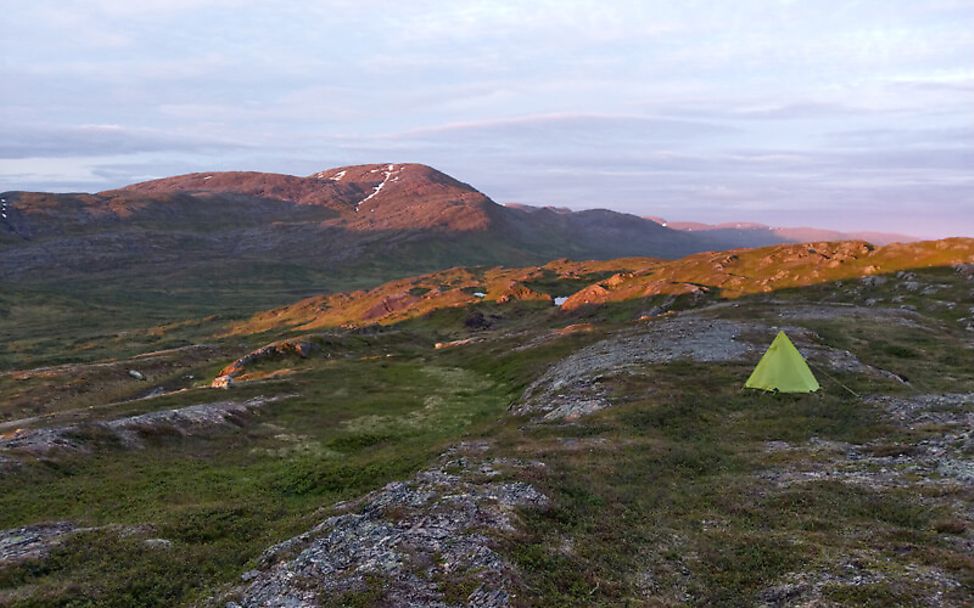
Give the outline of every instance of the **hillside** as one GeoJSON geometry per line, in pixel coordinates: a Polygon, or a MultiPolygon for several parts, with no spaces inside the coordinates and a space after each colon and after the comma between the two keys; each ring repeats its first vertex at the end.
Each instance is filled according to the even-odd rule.
{"type": "Polygon", "coordinates": [[[810,243],[699,254],[673,262],[660,262],[637,271],[618,274],[573,294],[563,305],[566,310],[663,295],[703,294],[710,293],[723,298],[734,298],[749,294],[762,293],[871,276],[886,275],[912,269],[947,266],[974,261],[974,239],[957,238],[877,247],[862,241],[810,243]]]}
{"type": "MultiPolygon", "coordinates": [[[[483,193],[430,167],[414,164],[384,164],[331,168],[306,177],[252,172],[198,173],[150,181],[96,194],[4,193],[4,216],[0,220],[0,328],[0,369],[8,365],[54,363],[94,356],[110,341],[127,352],[137,352],[116,335],[150,326],[164,326],[205,317],[238,318],[309,295],[370,288],[388,280],[457,266],[542,264],[556,258],[609,259],[624,256],[676,257],[709,248],[709,243],[640,218],[603,210],[566,215],[531,214],[497,205],[483,193]]],[[[185,345],[168,334],[154,341],[161,348],[185,345]]]]}
{"type": "Polygon", "coordinates": [[[633,258],[594,262],[555,261],[542,266],[523,268],[459,268],[387,282],[372,289],[310,297],[289,305],[265,311],[232,326],[231,334],[250,334],[271,331],[299,332],[332,327],[360,327],[376,324],[391,324],[428,315],[437,310],[482,304],[533,301],[551,306],[557,303],[563,313],[629,302],[656,302],[663,296],[671,307],[677,297],[688,296],[697,303],[870,277],[879,283],[883,276],[911,270],[974,262],[974,239],[950,239],[875,247],[862,241],[808,243],[697,254],[671,261],[646,258],[633,258]]]}
{"type": "Polygon", "coordinates": [[[388,282],[369,290],[314,296],[286,306],[258,313],[248,320],[232,325],[231,334],[247,334],[273,330],[305,331],[329,327],[360,327],[376,324],[392,324],[409,319],[413,319],[447,308],[460,308],[482,303],[539,302],[550,306],[568,296],[574,289],[622,271],[636,271],[656,262],[648,258],[629,258],[604,261],[576,262],[561,259],[541,266],[522,268],[458,268],[388,282]]]}
{"type": "Polygon", "coordinates": [[[387,280],[463,265],[539,265],[556,258],[601,259],[638,255],[674,257],[709,248],[705,242],[642,219],[606,211],[575,214],[569,218],[529,214],[502,207],[471,186],[426,166],[414,164],[377,164],[328,169],[305,177],[251,172],[198,173],[150,181],[96,194],[2,193],[4,212],[0,222],[0,336],[0,369],[10,365],[53,363],[92,358],[108,347],[137,353],[137,344],[166,348],[186,345],[171,334],[153,337],[140,331],[147,326],[167,326],[206,317],[239,318],[313,294],[371,288],[387,280]],[[129,330],[140,336],[136,343],[121,337],[129,330]]]}

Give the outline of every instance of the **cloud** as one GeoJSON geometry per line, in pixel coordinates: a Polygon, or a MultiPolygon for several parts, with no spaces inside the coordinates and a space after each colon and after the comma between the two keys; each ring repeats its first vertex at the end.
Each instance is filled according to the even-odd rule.
{"type": "Polygon", "coordinates": [[[974,126],[952,126],[936,128],[887,128],[859,129],[843,131],[827,134],[828,142],[841,146],[877,148],[900,149],[907,146],[930,146],[974,148],[974,126]]]}
{"type": "Polygon", "coordinates": [[[88,15],[95,14],[102,18],[123,18],[152,17],[214,9],[237,9],[256,4],[256,0],[140,0],[136,2],[129,2],[122,0],[34,0],[34,8],[62,15],[88,15]]]}
{"type": "Polygon", "coordinates": [[[195,136],[149,129],[137,129],[114,125],[54,126],[43,125],[37,126],[7,125],[2,128],[4,136],[0,141],[0,159],[53,158],[131,154],[146,152],[213,152],[244,148],[241,144],[227,141],[206,139],[195,136]]]}
{"type": "Polygon", "coordinates": [[[346,147],[434,150],[439,149],[459,149],[473,151],[477,154],[510,154],[515,158],[525,158],[537,154],[558,154],[567,150],[620,149],[642,149],[659,143],[720,137],[736,132],[733,127],[708,122],[654,117],[586,114],[572,114],[568,113],[527,116],[449,124],[415,129],[363,139],[348,138],[346,147]]]}

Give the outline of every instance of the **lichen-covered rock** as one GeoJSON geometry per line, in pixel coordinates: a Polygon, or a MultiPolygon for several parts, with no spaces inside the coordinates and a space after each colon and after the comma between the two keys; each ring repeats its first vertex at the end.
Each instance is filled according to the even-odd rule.
{"type": "Polygon", "coordinates": [[[876,395],[865,399],[865,404],[882,408],[886,421],[908,430],[925,429],[916,442],[893,444],[883,442],[862,445],[822,441],[814,438],[806,443],[793,445],[782,442],[769,442],[766,447],[769,452],[786,451],[809,454],[801,465],[788,469],[768,469],[761,476],[779,486],[823,480],[837,481],[879,489],[894,487],[914,487],[918,484],[948,486],[953,485],[970,486],[974,481],[974,464],[969,447],[974,439],[974,394],[932,394],[928,395],[898,396],[876,395]]]}
{"type": "Polygon", "coordinates": [[[731,361],[745,359],[754,349],[750,344],[736,339],[738,335],[752,327],[741,322],[711,319],[687,315],[658,321],[642,326],[639,330],[606,339],[583,349],[555,364],[527,388],[521,398],[511,409],[516,414],[539,413],[545,420],[572,419],[605,408],[609,404],[599,381],[602,374],[615,373],[643,364],[664,363],[680,359],[709,362],[731,361]]]}
{"type": "Polygon", "coordinates": [[[503,480],[502,468],[519,469],[531,464],[484,457],[486,446],[472,443],[446,452],[436,467],[423,471],[406,482],[394,482],[352,503],[340,504],[333,508],[342,513],[329,517],[308,532],[271,547],[262,555],[258,568],[242,575],[242,585],[216,602],[236,608],[315,607],[324,599],[352,598],[355,594],[380,591],[383,605],[402,607],[457,607],[498,608],[509,606],[516,591],[516,570],[496,549],[492,535],[516,529],[516,509],[545,506],[548,500],[527,482],[503,480]],[[456,598],[456,588],[470,588],[462,598],[456,598]],[[448,595],[442,581],[450,581],[452,592],[448,595]]]}
{"type": "Polygon", "coordinates": [[[59,544],[68,536],[78,530],[77,526],[70,522],[58,522],[38,524],[7,530],[0,531],[0,565],[8,565],[14,563],[43,557],[53,548],[59,544]]]}

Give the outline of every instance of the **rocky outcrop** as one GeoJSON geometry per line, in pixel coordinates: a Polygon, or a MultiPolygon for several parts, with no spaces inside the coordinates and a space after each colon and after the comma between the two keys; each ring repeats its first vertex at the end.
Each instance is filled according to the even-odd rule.
{"type": "MultiPolygon", "coordinates": [[[[807,454],[808,458],[792,459],[797,464],[791,468],[767,470],[761,476],[780,487],[823,480],[836,481],[879,489],[895,487],[946,486],[974,487],[974,430],[974,394],[935,394],[900,396],[875,395],[864,398],[865,406],[876,406],[884,412],[884,419],[897,428],[913,431],[920,430],[913,441],[906,442],[901,438],[895,443],[883,438],[867,444],[828,442],[814,439],[804,444],[793,445],[783,442],[771,442],[766,446],[769,452],[790,452],[807,454]]],[[[943,493],[941,497],[948,500],[950,493],[943,493]]],[[[938,494],[927,494],[932,498],[938,494]]]]}
{"type": "Polygon", "coordinates": [[[306,358],[318,347],[308,339],[286,339],[269,344],[255,350],[237,359],[222,369],[210,386],[214,388],[230,388],[233,384],[235,378],[246,371],[248,367],[260,362],[294,356],[306,358]]]}
{"type": "Polygon", "coordinates": [[[242,575],[242,585],[222,598],[215,598],[211,605],[231,608],[316,607],[324,600],[352,606],[355,596],[368,594],[377,605],[418,608],[453,608],[457,607],[498,608],[510,606],[517,590],[517,571],[497,550],[495,536],[517,530],[517,509],[545,507],[548,499],[527,482],[506,480],[507,474],[536,464],[487,457],[487,444],[462,444],[444,453],[437,465],[404,482],[394,482],[351,503],[335,505],[336,512],[306,533],[269,548],[261,557],[258,568],[242,575]]]}
{"type": "MultiPolygon", "coordinates": [[[[852,352],[827,346],[815,332],[798,326],[773,324],[766,321],[742,321],[710,318],[699,312],[689,312],[677,316],[649,317],[636,329],[608,338],[578,351],[554,365],[526,388],[520,400],[510,408],[515,415],[532,414],[544,421],[573,420],[609,406],[607,394],[601,382],[605,377],[626,372],[638,366],[684,360],[708,363],[757,360],[776,331],[783,330],[791,337],[802,354],[816,369],[826,368],[834,372],[863,374],[902,383],[907,381],[895,373],[864,363],[852,352]],[[767,343],[754,343],[760,335],[769,335],[767,343]]],[[[778,313],[777,318],[829,318],[859,314],[882,315],[886,310],[824,305],[818,307],[787,309],[790,314],[778,313]]],[[[891,318],[903,317],[903,311],[891,310],[891,318]]]]}
{"type": "Polygon", "coordinates": [[[233,377],[228,375],[220,375],[215,378],[211,383],[211,388],[224,389],[229,389],[233,387],[235,383],[233,377]]]}
{"type": "Polygon", "coordinates": [[[53,522],[26,526],[18,528],[0,531],[0,566],[8,565],[19,562],[42,558],[67,537],[79,530],[72,522],[53,522]]]}
{"type": "Polygon", "coordinates": [[[707,362],[732,361],[745,358],[755,349],[749,344],[737,339],[738,335],[750,329],[750,325],[735,321],[707,319],[689,316],[676,317],[648,324],[635,331],[608,338],[576,352],[553,366],[527,388],[521,398],[511,409],[516,414],[539,414],[543,420],[571,420],[609,406],[601,381],[602,375],[618,373],[637,365],[667,362],[682,359],[707,362]]]}
{"type": "Polygon", "coordinates": [[[501,293],[497,298],[497,302],[502,304],[510,302],[529,301],[552,302],[552,298],[550,295],[536,291],[519,282],[512,281],[504,287],[501,293]]]}
{"type": "Polygon", "coordinates": [[[188,436],[221,427],[242,426],[249,415],[268,404],[292,397],[290,394],[272,397],[255,397],[245,401],[226,401],[195,405],[176,409],[158,411],[106,421],[47,428],[21,429],[0,437],[0,455],[40,458],[60,452],[88,452],[100,444],[109,444],[128,449],[137,449],[144,446],[146,437],[166,432],[188,436]]]}
{"type": "Polygon", "coordinates": [[[421,299],[408,293],[398,293],[384,297],[371,308],[366,311],[362,317],[363,321],[371,322],[381,318],[407,309],[421,299]]]}
{"type": "MultiPolygon", "coordinates": [[[[95,531],[109,532],[122,536],[144,536],[155,531],[151,525],[127,525],[113,524],[95,527],[82,527],[71,521],[58,521],[39,523],[0,531],[0,568],[23,562],[43,559],[74,534],[95,531]]],[[[160,538],[148,538],[143,541],[147,548],[162,549],[172,548],[172,540],[160,538]]],[[[5,598],[2,591],[0,591],[0,604],[5,598]]]]}

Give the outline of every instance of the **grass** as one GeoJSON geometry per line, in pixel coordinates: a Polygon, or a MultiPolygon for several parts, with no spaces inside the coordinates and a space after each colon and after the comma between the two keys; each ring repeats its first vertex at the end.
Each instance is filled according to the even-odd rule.
{"type": "Polygon", "coordinates": [[[510,398],[507,388],[474,372],[411,361],[330,361],[323,360],[273,388],[278,392],[299,393],[301,397],[277,403],[258,416],[258,424],[240,432],[215,433],[206,438],[166,440],[139,452],[114,451],[29,469],[0,479],[0,529],[38,521],[68,519],[87,526],[151,526],[151,532],[122,537],[112,530],[75,537],[58,550],[56,559],[0,570],[0,589],[23,585],[36,585],[35,599],[11,605],[124,606],[127,598],[140,597],[139,606],[169,606],[195,597],[202,591],[232,580],[266,546],[310,527],[315,509],[364,493],[394,479],[406,477],[426,463],[448,441],[481,427],[498,416],[510,398]],[[325,449],[268,457],[295,436],[325,449]],[[141,543],[149,535],[173,540],[172,549],[147,551],[141,543]]]}
{"type": "Polygon", "coordinates": [[[827,342],[835,347],[855,352],[861,360],[876,367],[893,372],[907,379],[918,391],[933,392],[942,388],[951,392],[974,390],[974,380],[967,371],[974,368],[974,351],[966,347],[969,338],[963,330],[925,318],[916,324],[907,326],[882,320],[861,319],[854,323],[839,320],[810,322],[805,323],[827,342]]]}
{"type": "MultiPolygon", "coordinates": [[[[616,406],[571,425],[556,427],[515,424],[505,432],[507,450],[548,462],[547,474],[536,480],[554,500],[551,510],[525,513],[524,534],[510,539],[509,549],[525,577],[524,606],[650,606],[673,605],[728,606],[753,605],[760,592],[788,580],[793,572],[834,572],[842,555],[863,555],[869,568],[887,573],[889,579],[859,588],[839,584],[825,585],[824,597],[843,605],[914,605],[923,600],[928,589],[909,574],[914,566],[941,568],[958,580],[974,581],[974,564],[941,536],[962,529],[946,507],[919,503],[915,491],[864,487],[829,480],[781,487],[763,481],[762,473],[782,465],[769,459],[763,447],[768,440],[800,445],[812,439],[859,443],[885,441],[897,444],[903,435],[885,423],[880,412],[842,392],[829,390],[813,395],[769,395],[737,389],[749,370],[745,366],[671,363],[608,379],[616,406]],[[565,449],[558,438],[605,439],[584,450],[565,449]],[[906,538],[918,551],[905,554],[901,548],[906,538]]],[[[910,357],[902,363],[906,374],[916,374],[927,362],[910,357]]],[[[842,377],[843,382],[861,390],[858,377],[842,377]]],[[[959,375],[962,370],[949,367],[942,372],[959,375]]],[[[962,604],[962,590],[951,599],[962,604]]],[[[950,383],[939,381],[936,388],[948,388],[950,383]]]]}

